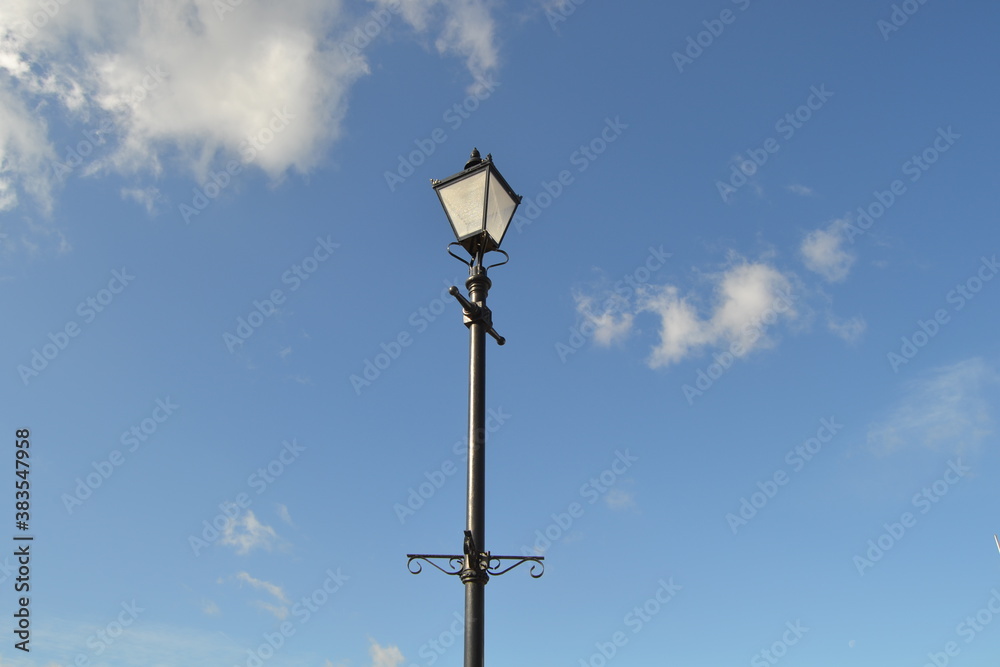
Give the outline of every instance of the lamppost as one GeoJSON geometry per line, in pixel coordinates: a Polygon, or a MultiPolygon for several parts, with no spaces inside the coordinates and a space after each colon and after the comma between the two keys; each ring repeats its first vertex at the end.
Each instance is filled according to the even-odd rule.
{"type": "Polygon", "coordinates": [[[485,419],[485,335],[489,334],[502,346],[506,340],[493,329],[492,314],[485,302],[492,283],[487,275],[488,269],[505,264],[510,257],[499,247],[520,200],[493,164],[491,154],[482,159],[475,148],[463,171],[442,180],[432,180],[432,186],[438,195],[456,238],[448,247],[448,253],[469,266],[468,300],[453,285],[449,291],[463,307],[463,320],[470,333],[467,507],[462,555],[408,554],[408,569],[415,574],[421,572],[421,560],[447,574],[458,576],[465,586],[465,667],[484,667],[484,588],[491,575],[499,576],[526,562],[532,562],[530,573],[534,579],[543,575],[544,567],[542,556],[495,556],[485,549],[485,419]],[[483,266],[484,255],[491,252],[502,254],[506,259],[500,263],[483,266]],[[451,251],[452,246],[461,246],[471,257],[467,260],[451,251]]]}

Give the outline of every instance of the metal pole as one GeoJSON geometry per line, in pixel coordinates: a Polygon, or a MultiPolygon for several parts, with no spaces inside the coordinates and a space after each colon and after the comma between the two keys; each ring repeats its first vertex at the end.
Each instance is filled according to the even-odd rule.
{"type": "Polygon", "coordinates": [[[485,547],[485,465],[486,443],[485,362],[485,336],[490,334],[500,346],[506,342],[493,328],[492,313],[485,303],[491,283],[487,276],[487,268],[482,265],[483,252],[479,249],[470,265],[470,275],[466,282],[469,298],[465,298],[454,285],[448,291],[463,306],[464,322],[470,332],[469,409],[467,489],[467,517],[463,555],[427,554],[408,554],[408,568],[412,574],[421,573],[421,562],[430,564],[447,575],[458,575],[465,586],[465,667],[484,667],[485,646],[484,588],[491,575],[499,576],[526,562],[532,563],[531,578],[540,578],[544,572],[543,556],[514,556],[492,555],[485,547]],[[448,561],[444,567],[435,561],[448,561]]]}
{"type": "Polygon", "coordinates": [[[485,552],[485,423],[486,414],[485,395],[485,337],[487,328],[492,326],[485,302],[491,282],[481,264],[470,267],[470,277],[466,282],[470,302],[479,307],[486,316],[472,318],[467,322],[470,334],[469,410],[467,500],[467,535],[471,534],[474,557],[467,554],[462,580],[465,585],[465,667],[484,667],[484,589],[489,577],[478,555],[485,552]]]}

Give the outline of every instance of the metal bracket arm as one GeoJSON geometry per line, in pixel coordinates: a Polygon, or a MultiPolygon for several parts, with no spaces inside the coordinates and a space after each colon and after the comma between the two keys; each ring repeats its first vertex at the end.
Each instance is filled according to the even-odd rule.
{"type": "Polygon", "coordinates": [[[532,563],[529,573],[532,578],[540,578],[544,573],[544,557],[540,556],[492,556],[487,553],[486,555],[489,559],[488,573],[494,576],[498,576],[504,574],[526,562],[532,563]],[[501,561],[517,561],[501,570],[501,561]]]}
{"type": "Polygon", "coordinates": [[[467,557],[463,555],[413,554],[407,554],[409,571],[413,574],[419,574],[422,570],[421,560],[428,563],[445,574],[460,577],[463,573],[476,572],[475,564],[479,566],[478,572],[488,575],[497,576],[507,573],[525,562],[532,562],[529,573],[532,578],[540,578],[544,573],[544,556],[494,556],[487,552],[481,552],[478,559],[471,559],[474,568],[465,568],[467,557]],[[434,560],[447,560],[447,565],[443,567],[434,560]],[[517,561],[512,564],[504,567],[504,561],[517,561]]]}
{"type": "Polygon", "coordinates": [[[407,554],[408,561],[407,566],[409,571],[413,574],[419,574],[422,570],[422,564],[418,561],[424,561],[446,574],[451,575],[459,575],[464,568],[464,556],[460,555],[418,554],[407,554]],[[447,569],[437,564],[434,560],[448,560],[447,569]]]}
{"type": "Polygon", "coordinates": [[[448,293],[455,297],[462,307],[464,315],[464,323],[468,326],[474,323],[480,323],[484,324],[486,332],[494,338],[501,347],[507,341],[495,331],[492,321],[492,312],[487,306],[472,303],[462,295],[459,289],[455,286],[451,286],[448,293]]]}

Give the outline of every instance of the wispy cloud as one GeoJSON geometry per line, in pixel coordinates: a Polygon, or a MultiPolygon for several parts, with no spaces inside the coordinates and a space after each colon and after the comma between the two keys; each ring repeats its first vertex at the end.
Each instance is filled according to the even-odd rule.
{"type": "Polygon", "coordinates": [[[289,600],[284,590],[278,585],[252,577],[249,573],[243,571],[236,574],[235,579],[241,584],[247,584],[253,588],[265,592],[276,600],[278,604],[262,600],[255,600],[253,605],[270,613],[280,620],[286,619],[289,612],[288,608],[289,600]]]}
{"type": "Polygon", "coordinates": [[[861,337],[867,328],[866,320],[860,315],[851,317],[846,319],[840,319],[830,313],[827,317],[827,324],[828,330],[847,342],[852,343],[857,342],[861,337]]]}
{"type": "Polygon", "coordinates": [[[650,312],[659,317],[659,343],[655,345],[647,361],[651,369],[668,366],[710,349],[724,348],[737,357],[742,357],[757,349],[768,348],[774,344],[773,327],[783,321],[795,320],[799,315],[795,307],[797,296],[792,293],[793,274],[785,274],[764,260],[749,262],[734,253],[730,256],[728,269],[703,275],[712,294],[708,312],[699,309],[700,297],[695,291],[684,295],[676,285],[646,283],[636,286],[634,301],[617,292],[575,293],[576,310],[585,320],[596,343],[605,346],[625,340],[631,332],[639,315],[650,312]]]}
{"type": "Polygon", "coordinates": [[[287,606],[274,604],[261,600],[257,600],[252,604],[258,608],[269,613],[279,620],[284,620],[288,615],[289,611],[287,606]]]}
{"type": "Polygon", "coordinates": [[[797,195],[802,196],[811,196],[815,194],[813,189],[803,185],[799,184],[794,184],[786,186],[787,190],[797,195]]]}
{"type": "MultiPolygon", "coordinates": [[[[21,202],[19,193],[26,194],[35,201],[40,211],[46,214],[51,211],[53,204],[52,193],[53,183],[49,173],[49,166],[56,157],[56,152],[48,137],[48,127],[41,115],[29,107],[27,100],[23,99],[5,83],[6,77],[0,76],[0,212],[11,210],[21,202]]],[[[3,47],[0,45],[0,58],[4,57],[3,47]]],[[[0,75],[5,66],[0,61],[0,75]]],[[[5,36],[0,32],[0,41],[5,36]]]]}
{"type": "Polygon", "coordinates": [[[791,279],[774,267],[764,262],[751,263],[741,261],[724,272],[708,277],[714,283],[715,303],[709,315],[702,317],[692,299],[681,295],[680,289],[669,284],[648,289],[642,309],[656,314],[661,318],[660,341],[647,362],[654,368],[670,365],[706,348],[725,346],[734,351],[734,356],[744,356],[754,349],[769,347],[774,341],[768,334],[768,329],[782,319],[794,319],[797,315],[793,303],[791,279]]]}
{"type": "Polygon", "coordinates": [[[840,282],[846,279],[856,258],[853,254],[844,249],[843,245],[846,239],[844,232],[848,223],[848,219],[836,219],[824,228],[814,230],[806,235],[800,247],[803,260],[807,268],[819,274],[829,282],[840,282]]]}
{"type": "Polygon", "coordinates": [[[134,201],[144,207],[148,214],[152,215],[156,210],[156,204],[163,200],[158,188],[154,187],[136,188],[121,188],[121,195],[123,199],[134,201]]]}
{"type": "Polygon", "coordinates": [[[246,571],[241,571],[235,575],[235,579],[241,583],[245,583],[256,589],[261,590],[269,594],[281,602],[287,604],[289,601],[285,591],[279,586],[266,581],[260,580],[253,577],[246,571]]]}
{"type": "Polygon", "coordinates": [[[880,456],[913,449],[946,452],[949,456],[973,453],[986,438],[993,434],[995,402],[987,397],[997,387],[1000,377],[994,367],[981,358],[972,358],[951,365],[934,369],[921,379],[910,382],[903,397],[892,409],[887,417],[869,428],[867,436],[869,447],[880,456]]]}
{"type": "Polygon", "coordinates": [[[277,539],[274,529],[260,522],[251,510],[247,510],[244,514],[229,522],[226,526],[220,539],[220,544],[235,547],[237,554],[244,555],[259,547],[269,551],[277,539]]]}
{"type": "Polygon", "coordinates": [[[593,336],[596,343],[606,346],[624,339],[632,329],[634,315],[629,311],[632,306],[624,296],[619,294],[612,294],[598,306],[594,306],[596,300],[592,295],[574,294],[577,312],[588,321],[594,331],[593,336]]]}
{"type": "MultiPolygon", "coordinates": [[[[452,53],[464,58],[469,71],[477,81],[487,78],[497,68],[499,59],[495,36],[495,22],[490,12],[490,4],[484,0],[374,0],[382,7],[399,6],[403,18],[419,33],[427,32],[432,27],[441,29],[435,40],[435,48],[442,54],[452,53]]],[[[469,87],[473,89],[479,84],[474,83],[469,87]]]]}
{"type": "Polygon", "coordinates": [[[372,667],[396,667],[404,661],[404,657],[397,646],[380,646],[374,639],[370,639],[370,655],[372,659],[372,667]]]}

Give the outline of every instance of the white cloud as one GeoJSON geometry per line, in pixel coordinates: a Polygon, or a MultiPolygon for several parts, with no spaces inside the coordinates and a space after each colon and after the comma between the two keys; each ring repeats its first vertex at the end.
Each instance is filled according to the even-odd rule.
{"type": "MultiPolygon", "coordinates": [[[[477,81],[487,78],[498,65],[499,59],[495,36],[495,23],[489,11],[489,4],[483,0],[373,0],[381,7],[388,8],[398,4],[403,18],[418,32],[426,32],[431,24],[442,27],[434,45],[441,54],[453,53],[465,58],[467,68],[477,81]]],[[[479,85],[475,83],[469,87],[474,89],[479,85]]]]}
{"type": "Polygon", "coordinates": [[[138,203],[144,207],[148,214],[152,215],[155,211],[155,207],[156,203],[162,200],[159,189],[155,187],[137,188],[121,188],[121,195],[123,199],[130,199],[138,203]]]}
{"type": "Polygon", "coordinates": [[[162,170],[165,157],[173,152],[202,179],[218,159],[238,157],[257,166],[276,179],[288,170],[307,171],[317,163],[325,147],[339,136],[349,85],[365,72],[358,61],[324,45],[324,39],[341,5],[313,0],[293,0],[280,3],[244,3],[220,17],[209,0],[142,2],[133,30],[122,36],[115,52],[93,54],[90,58],[93,103],[113,117],[121,132],[121,143],[109,162],[120,171],[162,170]]]}
{"type": "Polygon", "coordinates": [[[861,316],[856,316],[842,320],[832,315],[828,315],[827,322],[828,329],[837,336],[850,343],[858,341],[863,334],[867,327],[866,320],[861,316]]]}
{"type": "Polygon", "coordinates": [[[451,0],[445,3],[448,10],[443,32],[436,42],[436,46],[442,54],[454,52],[466,57],[466,66],[476,79],[483,79],[498,66],[498,55],[495,44],[494,32],[495,27],[485,2],[477,0],[451,0]]]}
{"type": "Polygon", "coordinates": [[[802,196],[810,196],[814,195],[813,189],[803,185],[798,184],[786,185],[786,189],[795,194],[802,196]]]}
{"type": "Polygon", "coordinates": [[[289,602],[288,598],[284,590],[280,586],[262,580],[256,579],[244,571],[236,574],[235,579],[242,584],[245,583],[258,590],[262,590],[274,598],[280,604],[275,604],[261,600],[254,601],[255,606],[270,613],[280,620],[285,619],[288,615],[289,611],[287,606],[289,602]]]}
{"type": "Polygon", "coordinates": [[[251,510],[247,510],[245,514],[228,522],[220,540],[221,544],[235,547],[237,554],[244,555],[257,548],[271,549],[277,537],[273,528],[259,522],[251,510]]]}
{"type": "Polygon", "coordinates": [[[392,646],[382,647],[374,640],[370,640],[370,655],[372,659],[372,667],[396,667],[404,661],[404,657],[397,646],[392,646]]]}
{"type": "MultiPolygon", "coordinates": [[[[0,7],[0,211],[9,210],[29,196],[45,214],[51,210],[58,179],[50,167],[67,156],[55,152],[48,124],[58,117],[80,132],[68,142],[91,141],[85,163],[72,166],[73,177],[117,172],[138,180],[158,177],[165,172],[189,173],[201,182],[232,158],[259,168],[275,179],[314,168],[342,133],[350,87],[370,70],[363,57],[343,53],[337,40],[355,27],[343,13],[344,0],[284,0],[280,2],[242,2],[234,6],[213,0],[81,0],[51,3],[55,15],[38,22],[41,6],[33,0],[5,0],[0,7]]],[[[461,57],[476,80],[486,77],[498,66],[494,21],[486,0],[403,0],[400,13],[417,32],[436,31],[435,46],[440,53],[461,57]]],[[[128,187],[121,193],[151,208],[151,189],[128,187]]],[[[375,0],[384,7],[392,0],[375,0]]]]}
{"type": "Polygon", "coordinates": [[[277,511],[280,518],[286,523],[290,525],[294,525],[288,509],[286,505],[282,504],[278,504],[278,508],[277,511]]]}
{"type": "Polygon", "coordinates": [[[279,620],[284,620],[288,615],[289,611],[287,607],[288,606],[272,604],[261,600],[254,601],[254,606],[255,606],[271,614],[279,620]]]}
{"type": "Polygon", "coordinates": [[[844,249],[843,244],[845,240],[844,232],[848,223],[848,219],[838,219],[833,221],[825,228],[816,229],[806,235],[801,245],[800,250],[807,268],[819,274],[829,282],[840,282],[846,278],[855,260],[855,256],[844,249]]]}
{"type": "Polygon", "coordinates": [[[908,449],[920,449],[946,452],[952,455],[959,455],[976,450],[983,440],[993,433],[993,406],[995,402],[984,395],[996,387],[1000,378],[993,367],[980,358],[972,358],[952,365],[934,369],[923,378],[910,383],[904,396],[885,419],[869,428],[867,442],[876,454],[884,455],[908,449]]]}
{"type": "Polygon", "coordinates": [[[28,194],[43,213],[49,213],[53,205],[52,192],[53,186],[48,167],[57,155],[48,138],[48,129],[44,119],[13,91],[6,76],[0,70],[0,212],[11,210],[20,203],[19,191],[28,194]]]}
{"type": "MultiPolygon", "coordinates": [[[[316,0],[290,0],[280,3],[245,2],[220,17],[212,0],[163,0],[134,3],[123,0],[76,0],[59,6],[57,14],[40,29],[31,29],[29,22],[39,6],[23,1],[8,9],[9,27],[29,25],[29,29],[5,31],[0,60],[21,96],[57,103],[72,119],[114,135],[119,140],[111,152],[89,164],[88,171],[108,169],[129,173],[148,171],[159,174],[168,159],[204,178],[216,157],[241,155],[241,146],[251,134],[265,142],[267,128],[282,124],[274,120],[276,112],[289,116],[280,132],[276,130],[252,161],[274,178],[291,169],[305,171],[316,164],[324,147],[339,136],[349,85],[364,72],[362,63],[326,46],[327,31],[333,30],[342,3],[316,0]]],[[[3,143],[8,152],[14,144],[8,136],[3,143]]]]}
{"type": "Polygon", "coordinates": [[[633,314],[628,312],[632,307],[623,295],[612,293],[599,307],[599,312],[595,312],[595,306],[593,297],[580,294],[574,295],[577,311],[592,327],[595,341],[599,344],[606,346],[624,339],[631,330],[634,318],[633,314]]]}
{"type": "Polygon", "coordinates": [[[12,233],[3,235],[0,246],[5,254],[18,253],[30,256],[36,255],[43,246],[48,250],[62,255],[71,251],[72,247],[64,233],[60,230],[31,218],[27,218],[20,222],[20,228],[16,230],[10,228],[12,233]]]}
{"type": "Polygon", "coordinates": [[[204,599],[202,603],[201,609],[203,614],[210,615],[219,615],[221,611],[217,604],[213,601],[208,599],[204,599]]]}
{"type": "Polygon", "coordinates": [[[235,575],[236,580],[242,583],[245,583],[256,589],[262,590],[274,597],[279,601],[287,604],[289,600],[284,590],[279,586],[266,581],[260,580],[253,577],[245,571],[241,571],[235,575]]]}
{"type": "Polygon", "coordinates": [[[677,287],[669,285],[648,288],[641,309],[658,314],[661,320],[660,341],[647,362],[653,369],[678,362],[705,347],[725,345],[737,357],[744,356],[754,349],[770,346],[774,342],[767,334],[767,329],[782,319],[796,318],[790,279],[775,268],[765,263],[742,263],[712,277],[715,282],[715,304],[712,313],[706,318],[701,317],[692,302],[681,296],[677,287]]]}

